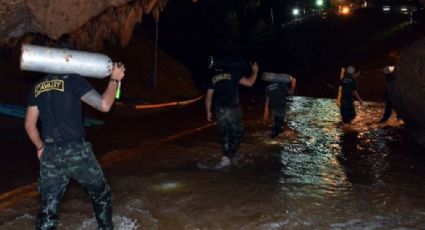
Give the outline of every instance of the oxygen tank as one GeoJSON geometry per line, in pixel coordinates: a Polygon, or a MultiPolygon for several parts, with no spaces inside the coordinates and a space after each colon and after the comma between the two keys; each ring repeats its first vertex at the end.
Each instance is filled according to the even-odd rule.
{"type": "Polygon", "coordinates": [[[208,59],[208,68],[211,69],[218,71],[231,71],[235,70],[241,72],[244,74],[250,73],[251,69],[251,64],[247,61],[242,59],[231,57],[223,57],[209,56],[208,59]]]}
{"type": "Polygon", "coordinates": [[[21,50],[20,65],[21,70],[33,71],[57,74],[78,74],[86,77],[99,78],[104,78],[110,75],[112,71],[113,63],[109,57],[103,54],[80,51],[74,50],[54,48],[26,44],[23,45],[21,50]]]}
{"type": "Polygon", "coordinates": [[[291,75],[282,73],[281,74],[270,72],[263,72],[262,76],[262,80],[269,82],[289,83],[291,83],[292,77],[291,75]]]}

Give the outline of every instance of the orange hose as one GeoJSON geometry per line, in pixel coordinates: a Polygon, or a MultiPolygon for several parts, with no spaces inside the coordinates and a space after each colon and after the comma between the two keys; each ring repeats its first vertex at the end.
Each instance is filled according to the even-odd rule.
{"type": "Polygon", "coordinates": [[[198,101],[204,97],[204,95],[201,95],[197,97],[196,98],[184,101],[170,102],[158,104],[139,105],[135,105],[134,108],[137,109],[150,109],[161,108],[172,107],[185,106],[198,101]]]}

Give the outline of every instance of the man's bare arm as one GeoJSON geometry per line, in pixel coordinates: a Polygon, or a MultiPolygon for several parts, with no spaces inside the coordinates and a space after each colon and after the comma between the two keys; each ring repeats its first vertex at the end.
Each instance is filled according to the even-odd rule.
{"type": "Polygon", "coordinates": [[[205,103],[206,115],[208,121],[212,121],[212,114],[211,109],[212,101],[214,90],[212,89],[208,89],[207,92],[205,99],[205,103]]]}
{"type": "Polygon", "coordinates": [[[98,110],[104,112],[108,112],[110,108],[107,108],[106,104],[103,99],[101,95],[95,90],[91,90],[82,97],[82,100],[89,105],[98,110]]]}
{"type": "Polygon", "coordinates": [[[81,99],[86,103],[98,110],[104,112],[109,112],[115,100],[115,95],[119,81],[121,81],[124,76],[125,68],[121,63],[114,63],[114,64],[110,79],[112,79],[108,83],[108,85],[104,93],[101,96],[96,90],[92,90],[85,94],[81,99]]]}
{"type": "Polygon", "coordinates": [[[358,101],[359,99],[360,104],[363,104],[363,101],[360,96],[358,92],[359,91],[354,90],[353,92],[353,96],[356,98],[357,98],[358,101]]]}
{"type": "Polygon", "coordinates": [[[270,98],[268,97],[266,97],[265,102],[264,108],[264,112],[263,116],[264,120],[268,120],[269,116],[269,106],[270,98]]]}
{"type": "Polygon", "coordinates": [[[38,158],[40,158],[42,153],[43,147],[43,143],[41,139],[39,131],[37,127],[37,123],[39,116],[39,111],[37,107],[38,106],[28,106],[27,109],[25,119],[25,128],[26,132],[32,143],[33,143],[37,150],[37,154],[38,158]]]}
{"type": "Polygon", "coordinates": [[[258,64],[255,62],[256,63],[252,64],[252,73],[250,77],[249,78],[245,77],[242,77],[239,82],[239,84],[249,87],[250,87],[255,83],[258,73],[258,64]]]}
{"type": "Polygon", "coordinates": [[[290,95],[293,95],[296,87],[296,78],[292,77],[291,78],[291,86],[289,92],[290,95]]]}

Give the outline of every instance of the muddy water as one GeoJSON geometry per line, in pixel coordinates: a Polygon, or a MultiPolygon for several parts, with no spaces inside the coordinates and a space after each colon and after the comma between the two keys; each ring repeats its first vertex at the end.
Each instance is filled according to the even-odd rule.
{"type": "MultiPolygon", "coordinates": [[[[368,103],[358,108],[359,116],[352,127],[342,127],[339,123],[338,110],[333,100],[294,97],[289,104],[286,129],[283,135],[273,140],[267,138],[268,126],[261,119],[260,106],[245,110],[245,138],[236,161],[231,167],[218,170],[205,169],[199,165],[208,165],[220,159],[220,147],[215,127],[203,130],[192,135],[160,144],[127,150],[122,157],[104,165],[105,172],[113,190],[114,222],[116,229],[425,229],[425,159],[422,149],[409,141],[404,134],[402,123],[394,119],[384,125],[376,124],[384,106],[380,104],[368,103]]],[[[96,223],[92,216],[90,203],[87,197],[78,185],[72,184],[69,189],[62,208],[60,229],[96,229],[96,223]]],[[[35,197],[0,211],[0,229],[33,229],[39,203],[35,197]]]]}

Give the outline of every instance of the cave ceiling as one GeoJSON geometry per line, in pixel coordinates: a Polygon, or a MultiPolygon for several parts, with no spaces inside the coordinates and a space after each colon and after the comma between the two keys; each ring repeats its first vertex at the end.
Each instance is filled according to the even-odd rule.
{"type": "MultiPolygon", "coordinates": [[[[64,34],[69,35],[71,45],[75,47],[93,50],[100,50],[103,46],[103,41],[114,41],[122,47],[127,46],[132,36],[134,26],[142,21],[143,14],[151,14],[157,21],[169,0],[0,0],[0,46],[15,46],[25,42],[31,42],[35,35],[42,35],[54,41],[60,39],[64,34]]],[[[418,0],[423,4],[425,4],[425,0],[418,0]]],[[[193,4],[198,0],[192,0],[193,4]]]]}
{"type": "Polygon", "coordinates": [[[102,40],[109,40],[113,39],[117,40],[122,47],[126,46],[131,38],[134,25],[141,22],[143,14],[151,14],[154,18],[158,20],[161,12],[166,5],[167,0],[138,0],[136,1],[122,0],[14,0],[0,0],[0,44],[8,46],[14,46],[22,42],[31,41],[34,34],[46,36],[50,39],[57,40],[67,33],[73,45],[80,48],[97,49],[102,48],[102,40]]]}

